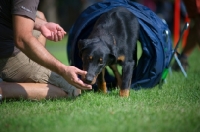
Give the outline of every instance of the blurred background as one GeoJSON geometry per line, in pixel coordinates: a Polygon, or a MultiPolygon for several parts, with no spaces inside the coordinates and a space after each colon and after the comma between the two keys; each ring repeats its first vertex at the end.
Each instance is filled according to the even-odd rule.
{"type": "MultiPolygon", "coordinates": [[[[45,15],[48,21],[55,22],[59,24],[68,32],[70,28],[78,17],[81,12],[86,8],[91,5],[95,3],[104,0],[41,0],[39,5],[38,10],[42,11],[45,15]]],[[[152,10],[159,16],[165,20],[169,26],[169,27],[173,34],[174,22],[174,10],[175,0],[130,0],[132,1],[140,3],[148,7],[152,10]]],[[[184,22],[185,18],[187,15],[187,13],[183,3],[181,1],[180,8],[180,21],[181,23],[184,22]]]]}

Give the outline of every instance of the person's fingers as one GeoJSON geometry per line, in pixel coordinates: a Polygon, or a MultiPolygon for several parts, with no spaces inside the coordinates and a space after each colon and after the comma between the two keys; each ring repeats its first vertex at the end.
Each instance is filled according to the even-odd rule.
{"type": "MultiPolygon", "coordinates": [[[[92,86],[88,84],[86,84],[79,78],[78,78],[77,74],[73,74],[71,79],[72,85],[76,86],[78,88],[83,90],[92,89],[92,86]]],[[[77,67],[76,69],[78,69],[77,67]]],[[[84,75],[83,73],[82,75],[84,75]]],[[[76,71],[76,73],[77,73],[77,72],[76,71]]]]}
{"type": "Polygon", "coordinates": [[[58,41],[62,40],[64,36],[61,32],[62,31],[58,31],[58,41]]]}
{"type": "Polygon", "coordinates": [[[57,42],[58,40],[58,34],[56,33],[54,33],[54,41],[57,42]]]}
{"type": "Polygon", "coordinates": [[[58,41],[62,40],[62,36],[59,30],[57,34],[58,38],[58,41]]]}
{"type": "Polygon", "coordinates": [[[59,31],[63,32],[63,34],[67,34],[66,33],[63,28],[58,25],[57,24],[56,30],[59,31]]]}
{"type": "Polygon", "coordinates": [[[88,73],[85,71],[81,70],[77,68],[77,72],[76,70],[77,74],[78,74],[82,76],[84,76],[88,73]]]}
{"type": "Polygon", "coordinates": [[[78,68],[74,66],[68,66],[66,70],[66,79],[70,84],[75,86],[75,87],[79,89],[86,90],[92,89],[92,85],[86,84],[77,76],[79,75],[84,76],[88,73],[85,71],[83,71],[78,68]]]}
{"type": "Polygon", "coordinates": [[[88,89],[91,89],[93,87],[90,85],[85,83],[80,79],[78,79],[79,84],[84,87],[88,89]]]}
{"type": "Polygon", "coordinates": [[[51,35],[48,39],[53,41],[54,39],[54,32],[51,32],[51,35]]]}
{"type": "Polygon", "coordinates": [[[92,86],[84,83],[81,79],[76,79],[78,80],[74,80],[75,85],[74,83],[74,85],[78,88],[83,90],[87,90],[92,89],[92,86]]]}
{"type": "Polygon", "coordinates": [[[51,36],[48,38],[49,40],[57,42],[59,38],[58,37],[57,33],[55,32],[51,32],[51,36]]]}
{"type": "Polygon", "coordinates": [[[61,32],[62,34],[63,39],[66,33],[67,34],[66,32],[65,32],[61,32]]]}

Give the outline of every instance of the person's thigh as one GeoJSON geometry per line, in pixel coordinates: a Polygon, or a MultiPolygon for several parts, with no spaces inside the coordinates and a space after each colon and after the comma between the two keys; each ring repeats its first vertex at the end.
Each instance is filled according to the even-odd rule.
{"type": "Polygon", "coordinates": [[[1,64],[2,68],[1,69],[1,77],[4,81],[13,82],[36,82],[45,83],[47,82],[49,77],[51,73],[51,71],[46,68],[43,67],[39,65],[27,57],[24,53],[20,52],[18,54],[7,59],[3,59],[5,60],[1,63],[5,63],[6,64],[1,64]]]}

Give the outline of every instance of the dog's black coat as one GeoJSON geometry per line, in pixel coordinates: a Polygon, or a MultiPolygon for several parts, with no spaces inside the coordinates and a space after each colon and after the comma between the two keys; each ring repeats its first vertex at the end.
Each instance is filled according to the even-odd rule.
{"type": "Polygon", "coordinates": [[[138,37],[139,29],[139,24],[137,19],[134,14],[127,9],[123,7],[117,7],[101,15],[96,22],[91,33],[88,38],[83,40],[79,40],[79,49],[80,53],[83,63],[83,69],[87,71],[87,74],[84,80],[87,83],[92,84],[97,80],[95,79],[98,75],[97,83],[103,83],[104,81],[103,77],[99,75],[105,67],[107,65],[111,66],[112,69],[116,70],[114,65],[118,62],[120,62],[122,66],[122,82],[120,85],[120,89],[123,90],[129,89],[132,77],[133,70],[135,65],[137,61],[136,50],[136,45],[138,37]]]}

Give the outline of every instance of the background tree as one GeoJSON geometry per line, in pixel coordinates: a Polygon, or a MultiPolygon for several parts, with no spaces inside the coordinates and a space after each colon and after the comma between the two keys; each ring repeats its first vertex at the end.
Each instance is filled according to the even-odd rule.
{"type": "Polygon", "coordinates": [[[39,5],[38,10],[42,11],[45,15],[48,21],[59,23],[66,31],[69,31],[70,28],[73,24],[79,15],[82,9],[82,7],[81,0],[41,0],[39,5]]]}

